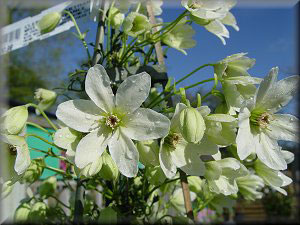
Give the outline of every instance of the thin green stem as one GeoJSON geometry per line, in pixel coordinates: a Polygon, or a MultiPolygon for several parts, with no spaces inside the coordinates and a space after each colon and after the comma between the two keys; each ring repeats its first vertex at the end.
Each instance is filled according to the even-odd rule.
{"type": "Polygon", "coordinates": [[[45,132],[45,133],[49,133],[47,134],[51,135],[53,134],[46,129],[35,123],[31,122],[26,122],[26,124],[37,128],[45,132]]]}
{"type": "Polygon", "coordinates": [[[50,154],[48,150],[47,152],[42,150],[30,147],[30,150],[37,151],[35,152],[40,152],[48,155],[48,156],[57,158],[66,162],[69,162],[65,157],[57,155],[55,153],[51,152],[50,154]]]}
{"type": "Polygon", "coordinates": [[[62,175],[64,176],[68,176],[65,172],[65,171],[59,169],[49,166],[44,166],[42,164],[42,167],[44,167],[44,168],[52,171],[62,175]]]}
{"type": "Polygon", "coordinates": [[[60,148],[58,146],[51,142],[35,134],[25,134],[25,136],[26,138],[31,136],[32,137],[38,138],[39,139],[48,144],[53,146],[57,148],[60,148]]]}
{"type": "Polygon", "coordinates": [[[41,108],[37,105],[32,103],[26,104],[27,107],[31,107],[30,106],[35,108],[38,109],[38,110],[41,114],[47,121],[52,127],[55,131],[58,130],[58,129],[55,124],[51,121],[42,109],[39,109],[41,108]]]}
{"type": "Polygon", "coordinates": [[[192,75],[201,69],[207,67],[207,66],[211,66],[213,64],[206,64],[202,65],[191,72],[177,81],[176,83],[175,81],[175,85],[179,84],[180,83],[191,76],[192,75]]]}
{"type": "Polygon", "coordinates": [[[72,208],[61,201],[56,197],[52,195],[48,196],[51,197],[54,199],[60,204],[69,209],[70,209],[72,208]]]}
{"type": "Polygon", "coordinates": [[[78,34],[80,40],[83,44],[83,45],[86,50],[88,57],[89,61],[91,60],[91,56],[88,49],[88,46],[85,40],[84,35],[83,36],[76,21],[74,17],[71,12],[70,12],[66,10],[63,11],[63,12],[69,15],[74,24],[78,34]]]}

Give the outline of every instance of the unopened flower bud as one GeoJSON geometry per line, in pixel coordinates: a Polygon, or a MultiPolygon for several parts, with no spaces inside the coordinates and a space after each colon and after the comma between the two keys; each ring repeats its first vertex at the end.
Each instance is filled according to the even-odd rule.
{"type": "Polygon", "coordinates": [[[1,131],[2,129],[4,133],[12,135],[16,135],[20,133],[23,129],[25,125],[28,118],[28,111],[26,106],[25,105],[23,106],[17,106],[10,109],[3,114],[0,119],[1,127],[1,131]]]}
{"type": "Polygon", "coordinates": [[[159,164],[159,148],[158,144],[156,140],[150,140],[148,141],[141,141],[137,143],[137,148],[139,152],[139,158],[140,162],[146,166],[158,166],[159,164]]]}
{"type": "Polygon", "coordinates": [[[91,177],[95,175],[101,170],[103,163],[102,157],[98,157],[98,159],[97,159],[92,163],[91,163],[85,167],[78,173],[76,173],[86,177],[91,177]]]}
{"type": "MultiPolygon", "coordinates": [[[[56,92],[49,90],[41,88],[39,88],[35,91],[35,95],[34,97],[39,103],[38,105],[40,109],[45,110],[49,108],[55,103],[57,96],[56,92]]],[[[38,112],[38,110],[35,111],[38,112]]]]}
{"type": "Polygon", "coordinates": [[[31,206],[27,203],[22,203],[16,210],[14,214],[14,222],[20,223],[25,222],[28,220],[29,215],[31,208],[31,206]]]}
{"type": "Polygon", "coordinates": [[[25,172],[22,178],[21,183],[24,182],[32,183],[39,179],[43,172],[45,163],[43,158],[37,158],[32,160],[30,165],[26,171],[25,172]]]}
{"type": "Polygon", "coordinates": [[[115,180],[118,178],[119,172],[118,168],[116,164],[112,159],[110,155],[106,152],[103,152],[102,156],[102,163],[103,161],[102,167],[99,173],[99,176],[104,179],[109,180],[115,180]]]}
{"type": "Polygon", "coordinates": [[[180,129],[185,140],[189,142],[195,143],[199,142],[202,138],[204,134],[205,129],[206,129],[204,120],[202,116],[196,109],[191,107],[186,107],[188,108],[183,109],[180,114],[180,129]]]}
{"type": "Polygon", "coordinates": [[[57,12],[51,12],[42,17],[43,18],[39,21],[38,26],[39,29],[42,34],[48,33],[54,30],[59,23],[61,19],[61,13],[57,12]]]}
{"type": "Polygon", "coordinates": [[[41,185],[39,189],[39,192],[41,196],[46,196],[46,197],[53,194],[55,192],[57,184],[57,180],[56,177],[52,176],[48,178],[41,184],[41,185]]]}

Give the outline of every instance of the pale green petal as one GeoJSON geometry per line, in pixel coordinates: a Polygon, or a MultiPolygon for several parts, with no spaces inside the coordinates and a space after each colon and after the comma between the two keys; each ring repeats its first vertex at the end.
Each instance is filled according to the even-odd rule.
{"type": "Polygon", "coordinates": [[[233,194],[236,194],[238,191],[238,187],[235,180],[230,180],[226,177],[224,176],[220,176],[218,180],[207,180],[207,182],[209,186],[210,191],[214,192],[218,194],[222,194],[226,196],[233,194]]]}
{"type": "Polygon", "coordinates": [[[76,149],[77,144],[78,144],[80,133],[68,127],[64,127],[57,130],[54,135],[54,143],[58,146],[64,149],[76,149]]]}
{"type": "Polygon", "coordinates": [[[213,142],[209,139],[207,135],[204,135],[199,144],[193,144],[189,143],[189,145],[193,146],[193,148],[189,147],[190,148],[195,150],[192,151],[194,151],[201,155],[212,155],[217,153],[219,149],[218,145],[213,142]]]}
{"type": "Polygon", "coordinates": [[[177,169],[176,168],[175,164],[172,162],[170,153],[170,149],[166,146],[163,143],[164,140],[162,140],[160,149],[159,156],[160,165],[166,176],[167,177],[170,179],[174,177],[176,174],[177,169]]]}
{"type": "Polygon", "coordinates": [[[278,67],[275,67],[271,69],[269,73],[260,84],[256,94],[256,102],[257,106],[259,105],[264,106],[264,104],[267,101],[266,96],[268,96],[268,93],[272,88],[275,84],[277,79],[278,71],[278,67]]]}
{"type": "Polygon", "coordinates": [[[291,76],[281,80],[275,83],[272,87],[268,89],[266,93],[264,93],[264,97],[258,101],[257,99],[257,107],[260,107],[265,109],[271,112],[276,112],[289,103],[290,101],[295,95],[298,91],[299,83],[299,75],[294,75],[296,76],[291,76]]]}
{"type": "Polygon", "coordinates": [[[138,166],[139,154],[134,144],[131,139],[128,138],[122,131],[118,129],[113,135],[109,142],[109,151],[113,160],[114,160],[119,170],[124,176],[129,177],[135,177],[138,171],[138,166]]]}
{"type": "Polygon", "coordinates": [[[206,121],[206,128],[207,126],[206,132],[207,136],[209,139],[210,140],[218,145],[223,146],[227,146],[231,144],[235,143],[236,138],[236,134],[237,126],[235,123],[225,123],[210,121],[206,121]]]}
{"type": "Polygon", "coordinates": [[[72,100],[61,103],[58,107],[56,113],[57,118],[60,120],[69,127],[75,130],[82,132],[90,132],[95,129],[99,126],[98,121],[100,118],[99,114],[102,112],[101,109],[96,106],[92,101],[88,100],[76,99],[77,100],[72,100]]]}
{"type": "Polygon", "coordinates": [[[207,106],[202,106],[196,109],[201,113],[201,114],[204,118],[205,117],[209,115],[211,111],[209,107],[207,106]]]}
{"type": "Polygon", "coordinates": [[[236,118],[227,114],[212,114],[208,116],[204,119],[211,121],[222,122],[232,122],[236,121],[236,118]]]}
{"type": "Polygon", "coordinates": [[[266,130],[266,133],[272,138],[276,140],[280,140],[291,141],[299,143],[299,120],[295,116],[287,114],[274,114],[273,116],[272,114],[272,119],[266,130]]]}
{"type": "Polygon", "coordinates": [[[187,148],[188,143],[186,141],[182,140],[181,142],[177,144],[175,149],[171,149],[169,150],[172,162],[177,166],[175,167],[181,167],[187,164],[187,162],[185,156],[185,152],[188,151],[187,148]]]}
{"type": "Polygon", "coordinates": [[[77,167],[82,169],[83,168],[89,164],[93,162],[99,157],[100,157],[103,152],[106,149],[108,140],[111,134],[105,129],[107,128],[103,127],[90,133],[81,139],[77,146],[76,150],[75,159],[75,163],[77,167]]]}
{"type": "Polygon", "coordinates": [[[234,76],[232,77],[228,77],[226,78],[226,82],[232,84],[239,84],[243,85],[254,84],[258,84],[263,80],[260,78],[248,76],[234,76]]]}
{"type": "Polygon", "coordinates": [[[147,140],[156,139],[166,136],[168,134],[170,126],[170,120],[165,116],[155,111],[150,109],[141,108],[139,109],[138,109],[132,114],[130,116],[124,127],[121,128],[126,135],[130,138],[136,140],[143,141],[147,140]]]}
{"type": "Polygon", "coordinates": [[[256,145],[256,151],[257,157],[269,167],[276,170],[283,170],[287,169],[287,163],[286,163],[278,145],[276,140],[273,140],[263,133],[260,133],[260,134],[256,136],[255,147],[256,145]]]}
{"type": "Polygon", "coordinates": [[[189,151],[188,152],[188,148],[186,152],[185,150],[185,159],[187,163],[187,164],[179,168],[182,170],[187,174],[193,176],[203,176],[205,172],[205,167],[204,163],[200,158],[200,157],[197,153],[189,151]]]}
{"type": "Polygon", "coordinates": [[[237,152],[240,159],[243,160],[249,156],[252,152],[255,152],[254,136],[251,132],[250,123],[249,116],[250,118],[250,114],[249,109],[245,108],[240,112],[239,117],[239,127],[236,139],[237,147],[237,152]]]}
{"type": "Polygon", "coordinates": [[[223,24],[231,26],[237,31],[239,31],[239,26],[238,28],[236,20],[233,14],[229,12],[226,15],[221,21],[223,24]]]}
{"type": "Polygon", "coordinates": [[[171,124],[170,129],[173,131],[181,132],[180,131],[179,127],[180,123],[179,116],[180,118],[180,112],[184,109],[188,107],[186,105],[182,103],[178,103],[176,106],[174,114],[171,120],[171,124]]]}
{"type": "Polygon", "coordinates": [[[226,43],[224,37],[229,38],[229,33],[226,27],[218,20],[215,20],[209,23],[209,24],[204,26],[208,31],[214,34],[221,40],[224,45],[226,45],[226,43]]]}
{"type": "Polygon", "coordinates": [[[18,175],[19,175],[25,172],[26,170],[30,165],[31,160],[30,159],[30,155],[28,147],[26,143],[23,144],[19,146],[16,146],[17,154],[16,160],[15,163],[14,168],[18,175]]]}
{"type": "Polygon", "coordinates": [[[95,104],[104,111],[107,112],[111,112],[114,106],[114,97],[110,84],[110,80],[103,66],[102,66],[98,64],[93,67],[91,67],[88,71],[85,82],[85,90],[88,95],[95,104]]]}
{"type": "Polygon", "coordinates": [[[220,177],[222,173],[222,169],[218,162],[216,161],[208,161],[210,162],[206,162],[205,165],[206,168],[204,177],[208,180],[218,180],[220,177]]]}
{"type": "Polygon", "coordinates": [[[256,160],[254,164],[254,168],[256,173],[262,178],[267,185],[273,185],[271,186],[281,187],[281,186],[283,183],[282,179],[279,176],[279,171],[275,170],[272,169],[268,167],[259,160],[256,160]]]}
{"type": "Polygon", "coordinates": [[[281,150],[281,152],[287,164],[288,164],[294,161],[294,153],[291,152],[286,150],[281,150]]]}
{"type": "Polygon", "coordinates": [[[145,72],[135,75],[133,75],[124,80],[119,87],[116,94],[116,107],[122,110],[122,111],[130,113],[133,112],[140,107],[143,102],[145,101],[149,94],[151,86],[151,79],[150,75],[145,72]]]}

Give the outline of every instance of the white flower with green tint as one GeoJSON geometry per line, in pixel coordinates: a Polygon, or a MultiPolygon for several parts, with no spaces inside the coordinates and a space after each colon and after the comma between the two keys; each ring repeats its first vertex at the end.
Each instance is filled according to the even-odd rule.
{"type": "Polygon", "coordinates": [[[148,18],[144,15],[136,12],[132,12],[128,14],[123,23],[123,29],[126,34],[133,37],[136,37],[151,29],[151,25],[148,18]]]}
{"type": "Polygon", "coordinates": [[[239,191],[243,197],[247,200],[255,201],[257,199],[261,199],[263,195],[263,194],[261,191],[261,190],[264,186],[264,181],[258,176],[253,174],[249,174],[249,175],[241,177],[238,177],[236,180],[239,190],[239,191]]]}
{"type": "Polygon", "coordinates": [[[259,176],[264,180],[265,184],[271,187],[281,193],[285,195],[287,195],[287,192],[281,187],[284,187],[292,183],[292,179],[287,176],[281,172],[277,170],[271,169],[264,164],[264,163],[259,160],[256,160],[254,164],[254,168],[257,175],[259,176]]]}
{"type": "Polygon", "coordinates": [[[242,108],[239,114],[239,128],[236,140],[238,157],[242,160],[246,159],[251,153],[256,153],[257,157],[266,165],[270,168],[276,170],[284,170],[287,168],[287,164],[276,140],[281,140],[299,142],[299,121],[295,116],[287,114],[274,114],[289,102],[297,92],[299,77],[298,75],[288,77],[277,82],[278,68],[272,68],[268,75],[264,79],[261,83],[253,99],[249,100],[246,106],[242,108]]]}
{"type": "Polygon", "coordinates": [[[163,35],[162,40],[163,43],[181,52],[186,55],[187,55],[185,49],[193,48],[196,44],[196,41],[192,39],[195,33],[191,25],[185,24],[186,20],[187,19],[183,19],[169,32],[163,35]]]}
{"type": "Polygon", "coordinates": [[[239,111],[245,101],[253,97],[256,91],[255,84],[259,84],[262,80],[261,78],[251,77],[247,70],[253,67],[255,63],[255,59],[252,59],[245,56],[248,53],[239,53],[227,57],[224,59],[214,64],[214,71],[217,76],[219,81],[221,81],[222,87],[227,105],[231,109],[236,110],[234,111],[239,111]]]}
{"type": "Polygon", "coordinates": [[[125,16],[124,14],[119,11],[120,10],[115,7],[111,7],[109,12],[109,16],[108,18],[110,21],[111,26],[116,29],[120,29],[119,28],[122,24],[124,20],[125,16]]]}
{"type": "Polygon", "coordinates": [[[217,36],[222,42],[225,46],[226,43],[224,38],[229,38],[229,32],[225,26],[226,25],[232,26],[235,30],[239,30],[235,17],[229,11],[237,2],[233,0],[226,1],[214,0],[209,1],[205,0],[182,0],[182,4],[190,13],[190,18],[196,23],[202,26],[207,30],[217,36]]]}
{"type": "Polygon", "coordinates": [[[80,141],[76,149],[75,160],[77,167],[82,168],[95,161],[109,145],[109,152],[122,174],[128,177],[133,177],[137,174],[138,168],[137,166],[139,158],[138,152],[132,140],[142,141],[160,138],[166,135],[169,129],[170,123],[169,119],[163,115],[150,109],[140,108],[141,105],[149,95],[151,84],[151,77],[145,72],[128,77],[119,87],[115,96],[113,93],[110,84],[110,80],[104,68],[100,64],[90,68],[86,77],[85,88],[87,94],[92,100],[72,100],[59,104],[56,114],[61,121],[69,127],[83,133],[88,133],[80,141]]]}
{"type": "Polygon", "coordinates": [[[210,161],[205,163],[206,168],[206,172],[204,176],[206,179],[207,184],[209,188],[209,190],[217,194],[222,194],[228,196],[226,195],[236,194],[238,191],[238,187],[236,181],[237,178],[242,176],[246,176],[248,173],[248,171],[244,165],[240,163],[237,159],[233,158],[227,158],[215,161],[210,161]]]}
{"type": "Polygon", "coordinates": [[[171,121],[171,125],[169,133],[161,140],[161,143],[159,155],[160,164],[165,174],[169,178],[175,177],[178,167],[186,173],[186,174],[191,175],[200,176],[204,174],[205,170],[204,164],[200,158],[200,155],[211,155],[217,153],[218,149],[218,146],[210,141],[208,139],[205,135],[198,144],[187,142],[184,138],[181,132],[180,127],[180,112],[188,107],[181,103],[176,105],[175,112],[171,121]]]}

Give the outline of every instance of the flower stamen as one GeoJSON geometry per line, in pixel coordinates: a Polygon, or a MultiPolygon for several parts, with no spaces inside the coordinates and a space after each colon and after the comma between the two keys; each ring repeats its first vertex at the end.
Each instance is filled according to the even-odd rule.
{"type": "Polygon", "coordinates": [[[106,117],[106,121],[105,122],[106,126],[111,127],[109,128],[114,129],[119,126],[120,120],[117,116],[113,115],[110,115],[106,117]]]}

